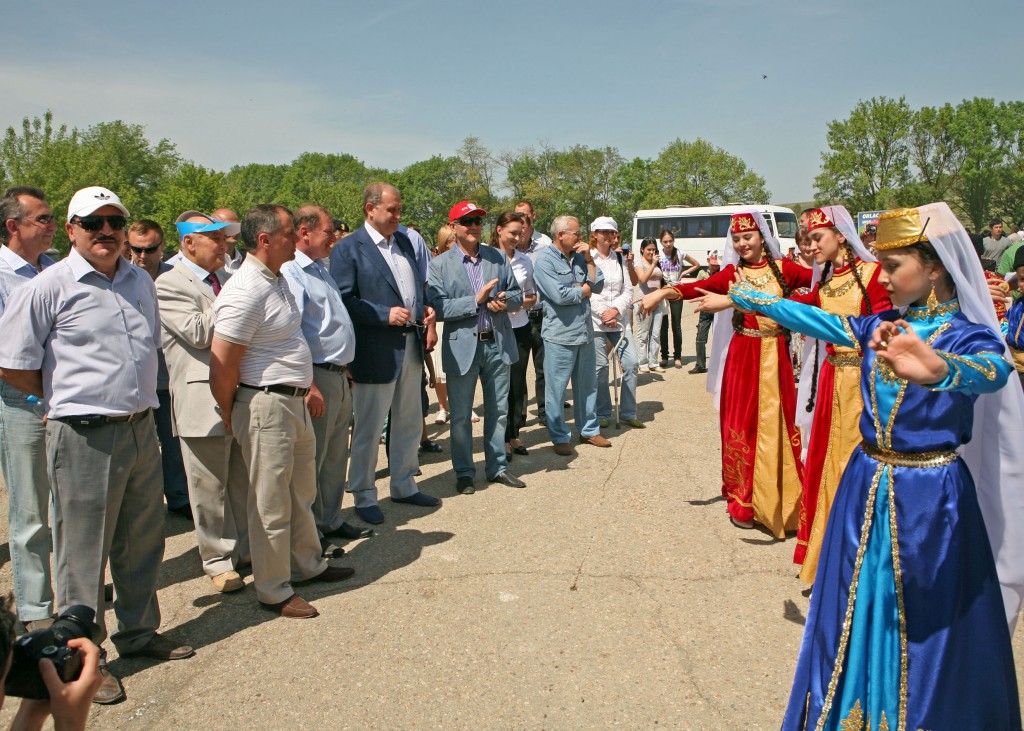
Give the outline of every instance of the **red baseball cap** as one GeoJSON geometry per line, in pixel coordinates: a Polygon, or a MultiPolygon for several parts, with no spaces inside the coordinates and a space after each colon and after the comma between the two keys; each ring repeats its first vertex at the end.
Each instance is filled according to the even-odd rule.
{"type": "Polygon", "coordinates": [[[465,200],[458,203],[450,209],[449,218],[449,222],[454,222],[471,214],[482,216],[486,216],[487,210],[478,207],[475,203],[465,200]]]}

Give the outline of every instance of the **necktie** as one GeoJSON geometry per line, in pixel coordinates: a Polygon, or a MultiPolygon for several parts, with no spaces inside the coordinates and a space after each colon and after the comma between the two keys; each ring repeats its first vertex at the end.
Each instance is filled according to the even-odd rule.
{"type": "Polygon", "coordinates": [[[211,273],[205,280],[211,287],[214,293],[215,297],[218,296],[221,290],[221,285],[219,281],[215,275],[211,273]]]}

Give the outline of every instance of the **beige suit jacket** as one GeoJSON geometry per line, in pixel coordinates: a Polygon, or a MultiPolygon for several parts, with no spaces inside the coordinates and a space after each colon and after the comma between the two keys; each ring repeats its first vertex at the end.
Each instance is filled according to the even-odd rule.
{"type": "MultiPolygon", "coordinates": [[[[215,315],[213,308],[214,296],[210,285],[199,279],[184,261],[178,261],[172,269],[161,276],[156,282],[162,328],[162,343],[169,374],[172,405],[172,426],[175,435],[185,437],[225,436],[227,432],[215,408],[216,404],[209,386],[210,349],[214,333],[215,315]]],[[[219,269],[216,274],[222,285],[231,276],[219,269]]]]}

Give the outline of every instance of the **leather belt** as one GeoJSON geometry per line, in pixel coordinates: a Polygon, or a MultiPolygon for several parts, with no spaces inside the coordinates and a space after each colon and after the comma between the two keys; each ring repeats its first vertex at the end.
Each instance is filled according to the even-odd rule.
{"type": "Polygon", "coordinates": [[[325,363],[313,363],[313,366],[319,368],[332,372],[343,372],[346,367],[342,365],[332,364],[334,363],[323,362],[325,363]]]}
{"type": "Polygon", "coordinates": [[[485,342],[494,341],[495,337],[494,331],[488,331],[484,332],[480,332],[476,335],[480,341],[485,342]]]}
{"type": "Polygon", "coordinates": [[[242,383],[239,383],[237,387],[269,393],[280,394],[293,397],[305,397],[310,391],[309,387],[304,388],[291,386],[283,384],[275,384],[264,386],[255,386],[242,383]]]}
{"type": "Polygon", "coordinates": [[[944,450],[918,453],[904,453],[880,448],[866,442],[862,442],[861,447],[865,454],[879,462],[893,466],[924,468],[946,466],[951,464],[957,460],[959,455],[956,451],[948,451],[944,450]]]}
{"type": "Polygon", "coordinates": [[[78,415],[63,417],[54,417],[53,420],[62,422],[72,426],[83,427],[87,427],[98,426],[115,423],[132,423],[140,420],[149,414],[152,409],[148,408],[145,410],[128,415],[121,416],[99,415],[78,415]]]}

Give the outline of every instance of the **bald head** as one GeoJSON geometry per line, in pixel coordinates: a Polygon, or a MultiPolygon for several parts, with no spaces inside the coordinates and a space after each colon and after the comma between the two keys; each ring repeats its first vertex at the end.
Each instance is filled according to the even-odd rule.
{"type": "MultiPolygon", "coordinates": [[[[241,223],[237,215],[232,209],[226,208],[218,208],[211,213],[211,216],[214,220],[226,223],[241,223]]],[[[238,235],[225,237],[228,249],[228,253],[233,259],[235,249],[239,239],[238,235]]]]}

